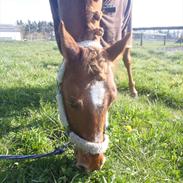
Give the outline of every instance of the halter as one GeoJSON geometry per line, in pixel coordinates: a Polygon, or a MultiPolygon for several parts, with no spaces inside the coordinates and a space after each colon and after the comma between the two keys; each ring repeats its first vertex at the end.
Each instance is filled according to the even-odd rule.
{"type": "MultiPolygon", "coordinates": [[[[70,141],[78,148],[83,150],[84,152],[89,153],[94,155],[97,154],[103,153],[107,150],[109,141],[108,135],[104,134],[104,141],[100,143],[96,143],[88,141],[82,138],[72,131],[70,131],[69,126],[69,124],[66,115],[64,106],[62,93],[60,92],[59,87],[58,89],[56,99],[57,99],[59,115],[60,120],[65,128],[69,131],[69,133],[70,141]]],[[[101,49],[102,47],[100,43],[96,41],[88,40],[86,40],[82,42],[77,43],[82,47],[92,47],[101,49]]],[[[57,81],[58,87],[62,84],[65,70],[65,62],[63,59],[63,62],[61,66],[57,75],[57,81]]],[[[106,128],[108,124],[108,113],[106,116],[106,128]]]]}

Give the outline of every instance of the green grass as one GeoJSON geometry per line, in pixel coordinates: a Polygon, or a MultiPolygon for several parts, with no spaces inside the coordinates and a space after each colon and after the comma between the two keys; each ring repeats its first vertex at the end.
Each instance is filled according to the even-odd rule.
{"type": "MultiPolygon", "coordinates": [[[[144,182],[148,183],[165,182],[183,182],[183,70],[183,52],[165,52],[164,48],[158,44],[153,43],[142,47],[135,46],[132,53],[133,59],[133,71],[139,96],[137,99],[132,99],[129,95],[126,70],[121,62],[120,68],[116,70],[116,81],[118,89],[118,97],[110,109],[110,126],[108,132],[110,139],[110,147],[106,154],[107,160],[102,170],[87,174],[79,170],[75,166],[75,162],[72,147],[63,155],[37,160],[15,161],[0,161],[0,183],[27,183],[31,182],[52,183],[74,182],[123,183],[129,182],[140,183],[144,182]]],[[[62,127],[59,123],[55,96],[56,90],[56,85],[55,78],[61,59],[55,43],[51,42],[0,42],[0,76],[1,80],[0,85],[0,154],[28,154],[48,152],[67,141],[62,127]]]]}

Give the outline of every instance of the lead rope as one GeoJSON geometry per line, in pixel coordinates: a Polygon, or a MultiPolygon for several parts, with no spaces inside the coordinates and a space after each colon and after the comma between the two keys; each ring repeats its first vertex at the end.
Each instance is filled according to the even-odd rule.
{"type": "Polygon", "coordinates": [[[55,150],[48,153],[39,154],[27,155],[0,155],[0,160],[18,160],[33,159],[37,159],[50,156],[63,154],[67,149],[70,143],[71,142],[67,142],[67,143],[62,146],[63,147],[57,148],[55,150]]]}

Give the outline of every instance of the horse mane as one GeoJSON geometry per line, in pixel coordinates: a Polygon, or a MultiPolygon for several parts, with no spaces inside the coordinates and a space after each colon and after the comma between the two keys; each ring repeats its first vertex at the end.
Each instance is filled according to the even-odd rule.
{"type": "MultiPolygon", "coordinates": [[[[102,0],[86,0],[85,8],[86,18],[86,25],[87,29],[85,37],[90,40],[95,40],[100,41],[100,37],[104,36],[103,35],[103,30],[100,26],[100,22],[102,15],[102,0]]],[[[105,80],[106,76],[106,68],[104,65],[105,59],[103,58],[98,50],[94,48],[89,48],[84,51],[84,66],[88,73],[96,77],[95,78],[95,79],[100,80],[105,80]]]]}
{"type": "Polygon", "coordinates": [[[102,0],[86,0],[85,4],[86,22],[86,26],[87,28],[85,37],[90,40],[98,40],[98,42],[103,35],[104,31],[102,27],[100,27],[100,22],[102,15],[102,0]]]}

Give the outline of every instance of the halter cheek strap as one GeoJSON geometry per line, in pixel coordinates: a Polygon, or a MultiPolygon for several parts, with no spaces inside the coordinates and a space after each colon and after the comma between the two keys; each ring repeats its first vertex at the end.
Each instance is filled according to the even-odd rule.
{"type": "MultiPolygon", "coordinates": [[[[75,133],[71,131],[69,133],[70,140],[77,148],[81,149],[87,153],[94,154],[98,154],[103,153],[107,150],[108,146],[109,140],[108,136],[105,133],[104,137],[104,141],[100,143],[98,143],[90,142],[82,138],[75,133]]],[[[65,63],[63,60],[63,64],[61,66],[57,75],[57,79],[58,89],[56,99],[57,99],[59,115],[60,120],[65,128],[69,130],[69,124],[66,115],[64,107],[63,98],[62,94],[59,88],[59,87],[62,83],[65,70],[65,63]]],[[[87,40],[89,41],[85,41],[78,43],[80,46],[87,47],[103,48],[102,47],[99,42],[87,40]]],[[[108,124],[108,113],[106,116],[106,124],[108,124]]]]}

